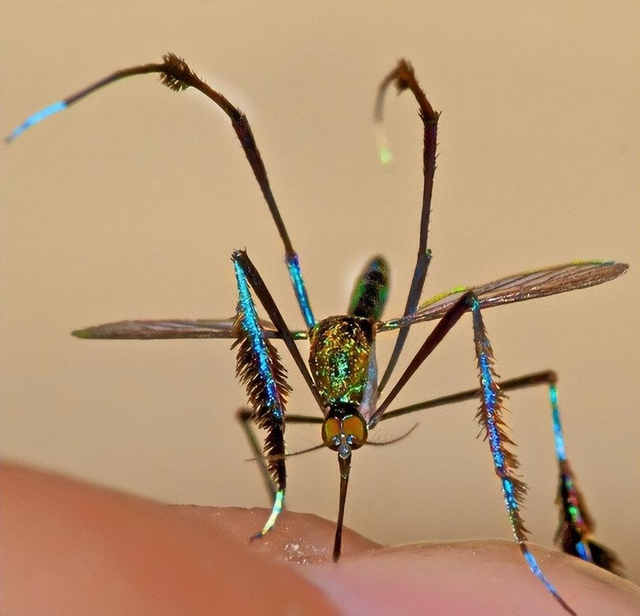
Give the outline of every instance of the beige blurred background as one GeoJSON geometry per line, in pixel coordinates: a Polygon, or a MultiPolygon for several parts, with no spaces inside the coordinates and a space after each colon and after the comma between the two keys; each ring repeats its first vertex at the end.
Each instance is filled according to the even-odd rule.
{"type": "MultiPolygon", "coordinates": [[[[550,367],[561,373],[560,396],[570,456],[598,525],[598,537],[621,555],[633,580],[638,581],[638,338],[638,107],[638,4],[631,2],[435,2],[409,3],[47,2],[2,0],[0,21],[2,135],[32,112],[121,67],[158,60],[165,51],[175,51],[248,114],[267,165],[276,197],[300,255],[316,316],[344,312],[354,276],[368,257],[380,251],[391,260],[393,281],[387,316],[399,315],[404,305],[417,244],[421,183],[421,129],[411,97],[390,98],[387,128],[396,163],[388,172],[377,164],[372,109],[376,85],[400,57],[410,58],[435,108],[443,110],[431,234],[434,255],[425,295],[529,269],[586,257],[630,262],[630,273],[606,286],[489,311],[485,314],[502,376],[509,377],[550,367]]],[[[244,506],[269,504],[233,412],[246,398],[234,377],[235,358],[226,341],[86,342],[69,337],[72,328],[130,317],[226,317],[234,313],[236,294],[229,257],[232,249],[247,247],[291,324],[302,325],[282,262],[283,250],[246,162],[225,117],[195,92],[172,94],[152,77],[138,77],[102,92],[2,148],[2,455],[168,502],[244,506]]],[[[398,445],[361,451],[355,458],[347,524],[374,540],[392,543],[511,535],[486,444],[475,440],[474,403],[468,403],[381,425],[377,438],[398,436],[419,420],[420,428],[398,445]]],[[[552,544],[556,474],[546,391],[540,388],[512,394],[509,407],[524,476],[531,488],[525,517],[537,543],[552,544]]],[[[470,321],[466,318],[400,395],[399,406],[476,385],[470,321]]],[[[322,451],[290,460],[289,508],[335,518],[339,473],[334,454],[322,451]]],[[[314,413],[313,402],[294,369],[290,412],[314,413]]],[[[293,426],[287,430],[291,450],[318,443],[318,429],[293,426]]],[[[410,348],[416,350],[431,326],[413,329],[410,348]]],[[[379,352],[387,358],[393,338],[389,333],[379,352]]]]}

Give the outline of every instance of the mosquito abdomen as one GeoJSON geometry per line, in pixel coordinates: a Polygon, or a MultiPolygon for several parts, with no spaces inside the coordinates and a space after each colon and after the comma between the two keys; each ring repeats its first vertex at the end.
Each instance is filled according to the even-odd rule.
{"type": "Polygon", "coordinates": [[[356,282],[352,295],[349,308],[349,315],[371,319],[380,320],[387,299],[389,288],[389,268],[386,259],[381,256],[376,256],[366,265],[356,282]]]}

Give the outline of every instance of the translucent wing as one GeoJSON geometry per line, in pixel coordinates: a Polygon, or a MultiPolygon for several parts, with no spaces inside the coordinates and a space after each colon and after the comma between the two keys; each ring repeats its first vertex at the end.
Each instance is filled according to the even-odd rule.
{"type": "MultiPolygon", "coordinates": [[[[73,331],[72,335],[85,339],[136,339],[140,340],[159,339],[180,339],[219,338],[234,339],[238,337],[234,329],[234,318],[220,320],[206,319],[131,320],[115,322],[73,331]]],[[[259,320],[268,338],[281,338],[272,322],[264,320],[259,320]]],[[[306,338],[306,332],[292,332],[295,339],[306,338]]]]}
{"type": "Polygon", "coordinates": [[[510,276],[482,285],[470,287],[457,287],[445,293],[436,296],[419,305],[415,313],[406,317],[381,322],[378,326],[378,331],[386,331],[396,329],[405,325],[442,318],[463,293],[471,290],[476,294],[483,308],[547,296],[597,285],[614,279],[623,274],[628,268],[627,264],[614,262],[592,261],[581,261],[522,273],[510,276]]]}

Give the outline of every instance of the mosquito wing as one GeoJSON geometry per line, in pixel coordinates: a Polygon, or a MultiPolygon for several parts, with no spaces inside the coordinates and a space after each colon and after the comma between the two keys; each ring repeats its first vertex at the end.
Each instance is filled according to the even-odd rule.
{"type": "MultiPolygon", "coordinates": [[[[139,340],[162,339],[183,339],[218,338],[235,339],[237,334],[234,328],[234,318],[220,320],[206,319],[131,320],[127,320],[95,326],[73,331],[72,335],[85,339],[135,339],[139,340]]],[[[265,320],[259,320],[268,338],[280,338],[281,336],[272,323],[265,320]]],[[[294,338],[298,339],[306,337],[306,332],[292,332],[294,338]]]]}
{"type": "Polygon", "coordinates": [[[394,330],[405,325],[442,318],[461,295],[468,291],[473,291],[478,298],[482,308],[490,307],[542,297],[597,285],[614,279],[623,274],[628,268],[627,264],[610,261],[581,261],[522,273],[502,278],[483,285],[467,287],[458,287],[434,297],[420,304],[414,314],[404,317],[381,322],[378,326],[378,331],[394,330]]]}

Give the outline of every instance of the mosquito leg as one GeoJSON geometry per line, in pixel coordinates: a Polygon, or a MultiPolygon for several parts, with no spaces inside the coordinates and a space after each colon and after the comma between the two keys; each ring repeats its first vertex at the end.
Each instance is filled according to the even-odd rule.
{"type": "Polygon", "coordinates": [[[519,463],[515,454],[507,447],[514,444],[507,432],[507,427],[503,419],[503,402],[504,395],[497,381],[493,351],[487,335],[480,309],[480,303],[474,295],[469,300],[473,318],[474,343],[479,371],[481,390],[481,404],[477,414],[477,420],[486,433],[491,450],[495,472],[501,482],[504,499],[513,534],[532,573],[539,579],[558,602],[568,613],[575,614],[544,574],[529,548],[527,533],[520,511],[527,487],[516,475],[519,463]]]}
{"type": "Polygon", "coordinates": [[[378,423],[388,407],[417,370],[469,308],[469,301],[472,296],[471,292],[467,292],[461,296],[445,314],[427,338],[410,363],[392,390],[387,396],[382,404],[380,404],[369,420],[368,427],[372,428],[378,423]]]}
{"type": "Polygon", "coordinates": [[[259,440],[253,427],[253,412],[247,408],[242,408],[237,411],[236,416],[241,425],[252,451],[254,458],[258,465],[268,493],[272,502],[276,499],[277,487],[269,470],[259,440]]]}
{"type": "Polygon", "coordinates": [[[232,256],[235,268],[242,270],[246,279],[253,289],[267,312],[276,329],[280,334],[313,395],[321,409],[324,410],[324,402],[320,396],[305,362],[296,346],[294,338],[264,281],[245,251],[235,251],[232,256]]]}
{"type": "Polygon", "coordinates": [[[234,265],[239,296],[236,319],[237,339],[233,346],[237,348],[237,361],[236,372],[241,382],[246,386],[247,394],[252,411],[252,418],[258,427],[268,431],[263,448],[266,459],[265,463],[266,471],[274,485],[275,494],[271,513],[263,528],[254,538],[261,538],[272,528],[283,508],[286,486],[285,445],[284,440],[286,399],[291,390],[286,381],[286,372],[280,361],[278,351],[266,336],[258,318],[246,274],[241,264],[234,260],[234,265]]]}
{"type": "MultiPolygon", "coordinates": [[[[552,370],[546,370],[502,381],[499,386],[502,392],[542,385],[548,385],[556,454],[559,467],[559,483],[557,503],[559,507],[559,526],[555,534],[554,541],[563,551],[604,568],[619,575],[622,565],[614,553],[594,540],[593,535],[595,524],[589,513],[583,496],[577,487],[575,477],[566,456],[565,442],[557,399],[557,374],[552,370]]],[[[384,421],[423,410],[476,399],[482,395],[482,389],[475,388],[436,398],[386,412],[380,419],[384,421]]]]}
{"type": "MultiPolygon", "coordinates": [[[[417,81],[412,66],[405,60],[400,60],[397,66],[380,84],[376,105],[375,118],[381,122],[385,92],[393,82],[400,93],[409,88],[418,103],[424,128],[423,173],[424,177],[419,244],[413,276],[403,316],[411,314],[416,310],[424,284],[432,254],[427,245],[436,156],[437,132],[439,113],[435,112],[417,81]]],[[[393,351],[380,383],[379,390],[383,390],[392,374],[406,340],[409,330],[408,324],[399,331],[393,351]]]]}
{"type": "MultiPolygon", "coordinates": [[[[470,400],[477,400],[482,393],[482,389],[478,388],[474,388],[399,408],[385,412],[380,421],[385,421],[397,417],[428,409],[470,400]]],[[[505,391],[514,390],[544,384],[550,385],[557,379],[556,372],[549,370],[533,373],[500,382],[500,390],[505,391]]]]}
{"type": "Polygon", "coordinates": [[[585,500],[577,485],[574,473],[566,456],[565,442],[557,399],[557,378],[554,372],[549,383],[549,395],[552,412],[556,454],[559,466],[559,480],[558,495],[556,500],[559,507],[559,524],[554,539],[563,551],[595,564],[617,575],[622,575],[623,566],[616,554],[594,539],[595,523],[587,508],[585,500]]]}
{"type": "Polygon", "coordinates": [[[122,79],[137,75],[158,73],[163,84],[175,91],[181,91],[191,87],[201,92],[221,109],[228,117],[261,190],[284,246],[287,265],[296,297],[308,329],[315,324],[299,262],[299,258],[293,247],[271,189],[266,169],[247,117],[222,94],[214,90],[195,74],[184,60],[170,53],[163,56],[163,62],[141,65],[117,71],[60,101],[46,107],[31,115],[5,138],[5,142],[10,143],[28,129],[54,114],[64,110],[102,88],[122,79]]]}
{"type": "Polygon", "coordinates": [[[527,532],[520,513],[523,498],[526,492],[526,485],[515,475],[519,465],[516,455],[507,448],[514,443],[507,434],[507,428],[502,418],[503,409],[502,402],[504,396],[496,380],[497,376],[494,369],[493,353],[482,318],[478,298],[471,292],[467,292],[458,299],[438,323],[385,400],[372,416],[369,422],[370,427],[375,426],[389,405],[406,383],[467,310],[471,309],[473,320],[474,341],[480,376],[480,393],[481,405],[477,414],[477,419],[486,432],[492,455],[495,472],[500,479],[506,506],[514,536],[532,573],[540,580],[563,608],[569,613],[575,616],[575,612],[569,607],[543,573],[528,546],[527,532]]]}
{"type": "MultiPolygon", "coordinates": [[[[242,408],[237,411],[236,416],[247,438],[255,460],[259,466],[267,491],[272,501],[276,499],[277,487],[269,471],[267,464],[260,442],[253,426],[254,420],[254,414],[249,408],[242,408]]],[[[311,417],[296,415],[288,415],[286,419],[287,423],[295,423],[322,424],[324,420],[320,417],[311,417]]],[[[290,456],[285,454],[285,458],[290,456]]],[[[324,443],[319,446],[323,447],[324,443]]]]}

